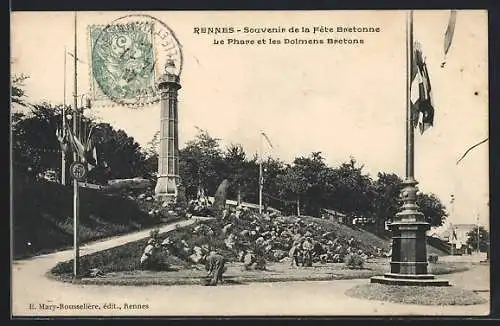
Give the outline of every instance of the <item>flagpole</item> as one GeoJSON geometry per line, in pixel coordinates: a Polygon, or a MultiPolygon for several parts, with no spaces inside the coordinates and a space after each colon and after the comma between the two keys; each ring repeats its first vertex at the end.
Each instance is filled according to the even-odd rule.
{"type": "Polygon", "coordinates": [[[409,181],[415,181],[414,170],[414,131],[412,118],[413,116],[412,112],[411,93],[411,78],[412,73],[411,73],[413,62],[413,12],[412,10],[408,13],[407,32],[407,41],[406,45],[407,59],[407,67],[406,90],[406,144],[407,148],[406,155],[406,179],[409,181]]]}
{"type": "Polygon", "coordinates": [[[260,136],[260,150],[259,169],[259,212],[261,215],[262,211],[262,203],[263,179],[262,181],[263,175],[263,170],[262,166],[263,160],[263,135],[261,131],[260,136]]]}
{"type": "MultiPolygon", "coordinates": [[[[454,245],[453,247],[455,231],[452,223],[450,223],[451,225],[451,232],[452,230],[451,237],[452,240],[451,245],[451,254],[453,257],[454,253],[454,245]]],[[[451,202],[451,216],[453,219],[454,215],[454,195],[452,195],[451,202]]]]}
{"type": "Polygon", "coordinates": [[[479,213],[477,213],[477,251],[479,256],[480,252],[480,248],[479,244],[480,240],[479,223],[479,213]]]}
{"type": "MultiPolygon", "coordinates": [[[[73,217],[74,219],[73,223],[74,257],[74,264],[73,269],[74,277],[77,278],[79,277],[79,238],[78,230],[79,218],[79,188],[78,181],[73,178],[74,195],[73,198],[73,217]]],[[[78,106],[77,79],[77,13],[75,10],[74,19],[74,75],[73,108],[73,133],[76,137],[78,126],[78,106]]],[[[73,153],[74,162],[77,162],[78,158],[77,153],[75,152],[73,153]]]]}
{"type": "MultiPolygon", "coordinates": [[[[65,46],[64,51],[64,75],[63,79],[64,83],[63,88],[63,98],[62,119],[62,134],[63,140],[65,140],[66,132],[66,118],[65,114],[66,100],[66,62],[67,50],[65,46]]],[[[63,149],[61,152],[61,183],[62,185],[66,185],[66,164],[65,153],[63,149]]]]}
{"type": "Polygon", "coordinates": [[[371,283],[377,283],[404,286],[410,285],[421,286],[449,286],[449,280],[436,279],[434,275],[428,273],[427,245],[427,237],[426,232],[430,229],[430,224],[426,222],[424,214],[419,209],[417,203],[418,183],[415,178],[414,171],[414,131],[411,96],[411,90],[413,59],[413,12],[411,9],[406,16],[406,125],[406,177],[402,184],[401,195],[402,205],[400,210],[396,215],[395,221],[389,225],[392,232],[392,250],[390,266],[390,272],[380,276],[371,277],[371,283]]]}

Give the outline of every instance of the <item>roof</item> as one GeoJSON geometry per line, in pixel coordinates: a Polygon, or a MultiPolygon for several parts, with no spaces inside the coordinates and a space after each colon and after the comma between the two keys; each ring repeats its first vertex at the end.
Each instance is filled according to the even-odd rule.
{"type": "Polygon", "coordinates": [[[470,230],[476,227],[478,225],[474,224],[453,224],[453,228],[463,230],[470,230]]]}
{"type": "MultiPolygon", "coordinates": [[[[258,209],[259,207],[259,205],[251,203],[243,202],[239,203],[242,207],[246,207],[254,209],[258,209]]],[[[227,205],[236,206],[238,205],[238,202],[234,200],[232,200],[226,199],[226,203],[227,205]]],[[[268,206],[267,209],[273,212],[280,213],[281,213],[280,211],[274,208],[268,206]]],[[[209,196],[208,198],[213,202],[215,200],[214,197],[209,196]]]]}
{"type": "Polygon", "coordinates": [[[322,211],[326,212],[333,215],[338,216],[345,217],[346,215],[337,211],[330,209],[322,208],[322,211]]]}

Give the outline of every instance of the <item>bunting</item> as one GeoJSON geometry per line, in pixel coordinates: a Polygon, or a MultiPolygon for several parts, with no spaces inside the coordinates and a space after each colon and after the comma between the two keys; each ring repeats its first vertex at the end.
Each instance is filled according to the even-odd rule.
{"type": "Polygon", "coordinates": [[[56,129],[56,135],[58,140],[60,144],[61,150],[67,155],[71,153],[71,152],[76,154],[78,159],[81,163],[87,164],[88,171],[94,169],[98,164],[97,152],[93,135],[92,130],[89,134],[87,140],[83,143],[75,136],[70,128],[66,125],[64,134],[60,129],[56,129]]]}

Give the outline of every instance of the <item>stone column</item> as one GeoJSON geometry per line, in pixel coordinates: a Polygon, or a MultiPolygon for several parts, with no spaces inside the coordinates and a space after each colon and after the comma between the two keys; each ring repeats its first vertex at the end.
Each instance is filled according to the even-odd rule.
{"type": "Polygon", "coordinates": [[[164,74],[160,75],[158,86],[161,97],[160,138],[158,162],[158,168],[157,183],[155,189],[155,195],[158,200],[166,201],[172,205],[176,202],[180,180],[179,171],[179,165],[178,118],[178,90],[181,88],[179,76],[174,73],[175,67],[173,61],[169,60],[167,63],[164,74]]]}

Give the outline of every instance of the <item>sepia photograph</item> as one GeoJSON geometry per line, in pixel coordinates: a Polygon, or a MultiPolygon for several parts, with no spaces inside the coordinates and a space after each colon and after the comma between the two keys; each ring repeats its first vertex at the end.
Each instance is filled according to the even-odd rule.
{"type": "Polygon", "coordinates": [[[14,11],[10,13],[11,317],[244,316],[489,316],[490,297],[488,14],[486,10],[449,10],[189,11],[14,11]]]}

